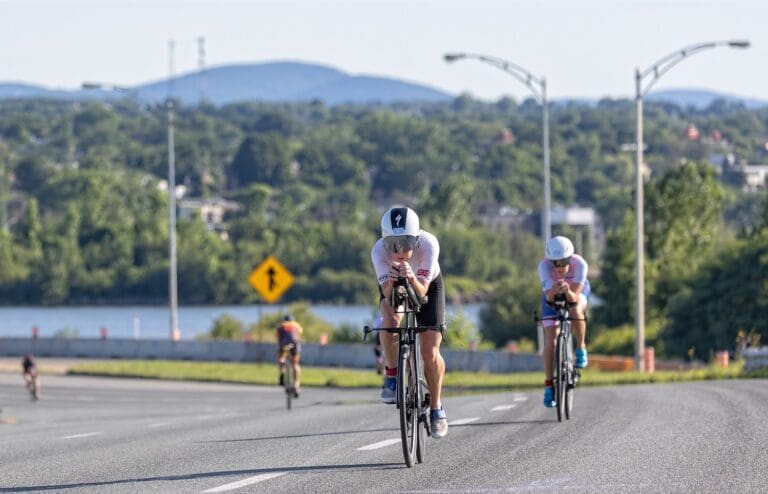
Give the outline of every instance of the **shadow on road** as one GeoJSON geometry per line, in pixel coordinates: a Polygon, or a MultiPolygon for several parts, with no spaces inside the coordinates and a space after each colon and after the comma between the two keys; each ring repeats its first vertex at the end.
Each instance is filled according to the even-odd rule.
{"type": "Polygon", "coordinates": [[[252,476],[271,473],[298,473],[318,471],[319,472],[361,470],[403,469],[407,467],[402,463],[366,463],[362,464],[336,465],[324,465],[293,467],[250,469],[208,472],[180,475],[159,476],[142,478],[122,479],[118,480],[49,485],[2,487],[0,493],[47,491],[59,491],[65,489],[81,488],[151,482],[179,481],[212,478],[252,476]]]}
{"type": "Polygon", "coordinates": [[[195,444],[218,443],[241,442],[288,439],[295,438],[303,438],[312,437],[331,436],[347,434],[369,433],[378,432],[399,432],[400,428],[379,428],[377,429],[369,429],[346,431],[328,432],[305,434],[301,434],[277,436],[270,436],[250,438],[229,439],[209,441],[196,441],[195,444]]]}

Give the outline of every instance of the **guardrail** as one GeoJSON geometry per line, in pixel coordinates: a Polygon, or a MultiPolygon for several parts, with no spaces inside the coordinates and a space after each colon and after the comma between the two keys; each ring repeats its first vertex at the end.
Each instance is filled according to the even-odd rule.
{"type": "MultiPolygon", "coordinates": [[[[273,343],[230,341],[186,341],[129,339],[9,338],[0,338],[0,356],[17,357],[30,353],[41,357],[116,359],[152,359],[251,362],[271,362],[276,360],[277,345],[273,343]]],[[[477,371],[496,373],[534,371],[541,371],[543,367],[540,356],[535,354],[494,351],[463,351],[443,348],[441,352],[450,370],[477,371]]],[[[302,364],[313,366],[364,368],[375,368],[375,358],[372,345],[360,344],[333,344],[323,345],[302,343],[302,364]]]]}

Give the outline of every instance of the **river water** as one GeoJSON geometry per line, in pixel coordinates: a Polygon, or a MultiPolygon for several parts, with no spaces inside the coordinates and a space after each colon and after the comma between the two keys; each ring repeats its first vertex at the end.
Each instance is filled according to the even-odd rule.
{"type": "MultiPolygon", "coordinates": [[[[101,328],[106,328],[109,337],[118,338],[164,339],[169,337],[170,312],[167,306],[86,306],[82,307],[0,307],[0,337],[31,336],[33,327],[38,327],[39,337],[49,337],[62,331],[76,332],[80,338],[100,337],[101,328]]],[[[263,306],[251,305],[247,306],[184,306],[178,308],[178,322],[182,339],[193,339],[209,332],[215,320],[227,313],[247,325],[257,322],[261,316],[285,310],[283,306],[275,305],[263,306]]],[[[335,326],[346,324],[361,328],[373,320],[375,307],[368,305],[337,306],[333,305],[310,305],[310,312],[335,326]]],[[[448,316],[462,312],[477,328],[481,304],[467,304],[461,306],[447,305],[448,316]]]]}

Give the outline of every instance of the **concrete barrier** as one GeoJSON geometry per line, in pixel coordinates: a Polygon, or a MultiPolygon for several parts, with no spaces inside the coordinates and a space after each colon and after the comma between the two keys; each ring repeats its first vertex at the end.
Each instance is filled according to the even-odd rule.
{"type": "MultiPolygon", "coordinates": [[[[277,345],[272,343],[243,342],[239,341],[210,341],[121,339],[15,338],[0,338],[0,357],[20,357],[28,353],[41,357],[108,359],[153,359],[242,362],[272,362],[276,360],[277,345]]],[[[442,352],[448,371],[480,371],[494,373],[541,371],[543,367],[540,356],[536,354],[514,353],[495,351],[468,351],[443,348],[442,352]]],[[[323,345],[302,343],[302,363],[311,366],[360,368],[375,368],[375,358],[372,345],[362,344],[333,344],[323,345]]]]}
{"type": "Polygon", "coordinates": [[[744,362],[744,369],[749,370],[764,368],[768,367],[768,346],[758,348],[752,347],[746,349],[743,354],[744,362]]]}

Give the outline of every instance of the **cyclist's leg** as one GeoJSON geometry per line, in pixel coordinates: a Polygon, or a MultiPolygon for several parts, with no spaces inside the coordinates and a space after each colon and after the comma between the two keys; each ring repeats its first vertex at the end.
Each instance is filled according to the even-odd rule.
{"type": "MultiPolygon", "coordinates": [[[[557,320],[551,319],[545,319],[541,321],[543,329],[543,340],[544,346],[542,350],[542,355],[546,381],[550,382],[553,378],[553,357],[556,340],[557,335],[559,331],[559,324],[557,320]]],[[[541,312],[543,317],[549,318],[557,316],[556,312],[551,306],[547,304],[544,296],[542,296],[541,312]]]]}
{"type": "Polygon", "coordinates": [[[575,363],[577,368],[585,368],[588,364],[588,360],[585,342],[586,326],[585,315],[586,313],[587,299],[582,293],[578,304],[570,309],[570,316],[574,319],[580,319],[571,321],[571,327],[575,342],[576,348],[576,359],[575,363]]]}
{"type": "Polygon", "coordinates": [[[286,361],[287,353],[284,346],[279,342],[278,347],[277,358],[279,374],[279,385],[282,386],[284,385],[284,381],[286,361]]]}
{"type": "MultiPolygon", "coordinates": [[[[548,407],[554,407],[555,401],[553,383],[553,364],[556,339],[559,332],[559,325],[558,321],[551,319],[546,319],[541,321],[543,329],[543,342],[542,357],[545,374],[545,382],[544,405],[548,407]]],[[[542,317],[549,317],[556,316],[555,310],[546,303],[546,299],[542,296],[542,305],[541,307],[542,317]]]]}
{"type": "Polygon", "coordinates": [[[584,321],[586,312],[587,302],[587,298],[581,293],[578,304],[570,309],[570,317],[574,319],[580,319],[571,321],[571,327],[575,342],[577,348],[585,348],[586,321],[584,321]]]}
{"type": "MultiPolygon", "coordinates": [[[[445,373],[445,362],[440,352],[440,348],[442,341],[442,334],[438,331],[426,331],[421,333],[421,356],[424,363],[424,373],[430,393],[431,423],[431,433],[434,438],[444,437],[447,433],[448,427],[446,414],[443,409],[442,398],[442,386],[445,373]]],[[[427,291],[427,302],[421,309],[417,317],[420,326],[431,327],[437,327],[445,323],[445,295],[442,275],[438,275],[431,283],[427,291]]]]}
{"type": "MultiPolygon", "coordinates": [[[[381,349],[383,354],[386,367],[390,369],[396,369],[398,365],[398,334],[380,330],[379,334],[381,343],[381,349]]],[[[380,310],[382,317],[382,327],[392,328],[399,327],[402,320],[403,313],[396,313],[389,303],[382,299],[380,302],[380,310]]]]}
{"type": "Polygon", "coordinates": [[[300,345],[297,343],[291,354],[292,365],[294,370],[294,386],[297,392],[300,390],[301,367],[300,366],[300,345]]]}

